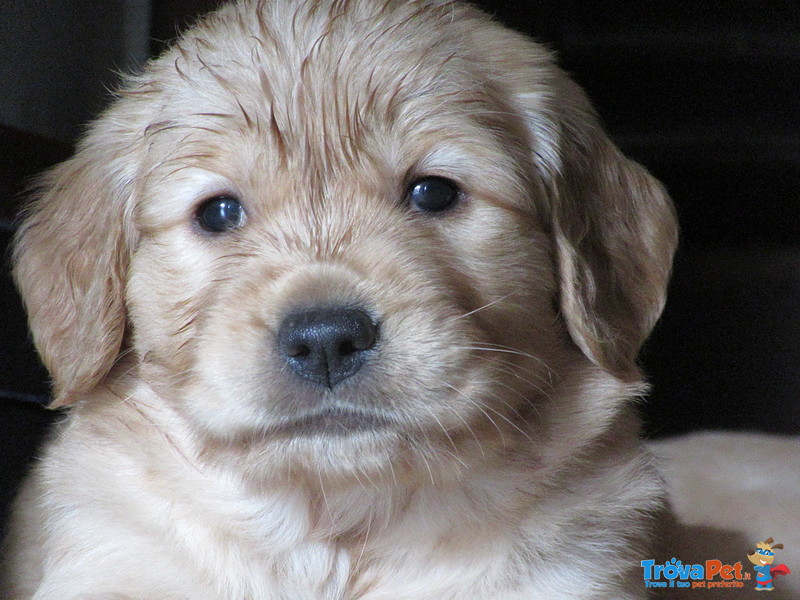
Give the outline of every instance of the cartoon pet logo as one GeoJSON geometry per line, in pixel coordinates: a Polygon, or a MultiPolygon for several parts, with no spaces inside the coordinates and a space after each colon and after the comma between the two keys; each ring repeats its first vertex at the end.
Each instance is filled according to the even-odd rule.
{"type": "Polygon", "coordinates": [[[774,576],[779,575],[788,575],[791,571],[785,564],[773,565],[775,556],[774,549],[784,549],[783,544],[773,544],[773,538],[769,538],[762,542],[756,544],[757,550],[747,555],[748,559],[755,565],[754,568],[757,573],[756,578],[756,591],[770,591],[774,590],[773,581],[774,576]]]}

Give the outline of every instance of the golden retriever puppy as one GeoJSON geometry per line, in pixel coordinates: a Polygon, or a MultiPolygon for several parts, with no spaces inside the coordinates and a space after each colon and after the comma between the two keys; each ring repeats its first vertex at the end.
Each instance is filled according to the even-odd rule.
{"type": "Polygon", "coordinates": [[[93,125],[74,156],[45,177],[16,239],[15,272],[38,350],[53,376],[55,406],[70,406],[18,500],[8,549],[6,598],[168,600],[440,600],[631,599],[646,596],[639,561],[647,554],[652,522],[662,505],[661,484],[639,442],[631,402],[645,390],[634,357],[662,310],[677,232],[672,206],[661,185],[608,141],[582,91],[554,66],[547,51],[467,5],[443,0],[263,0],[231,4],[212,14],[126,85],[110,109],[93,125]]]}

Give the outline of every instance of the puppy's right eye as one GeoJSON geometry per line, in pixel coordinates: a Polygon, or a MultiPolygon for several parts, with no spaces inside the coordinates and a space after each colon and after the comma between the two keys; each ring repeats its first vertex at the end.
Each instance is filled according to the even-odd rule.
{"type": "Polygon", "coordinates": [[[413,181],[406,192],[408,201],[415,210],[422,212],[443,212],[453,207],[458,201],[461,194],[458,185],[453,181],[444,177],[428,176],[413,181]]]}
{"type": "Polygon", "coordinates": [[[199,208],[196,214],[197,223],[206,231],[214,233],[223,233],[239,227],[243,224],[244,218],[244,210],[239,200],[232,196],[224,195],[219,195],[211,198],[203,203],[199,208]]]}

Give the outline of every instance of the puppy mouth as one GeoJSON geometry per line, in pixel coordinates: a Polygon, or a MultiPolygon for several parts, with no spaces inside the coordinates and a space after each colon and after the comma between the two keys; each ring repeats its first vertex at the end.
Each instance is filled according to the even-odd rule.
{"type": "Polygon", "coordinates": [[[394,424],[391,418],[372,410],[360,410],[345,406],[329,406],[313,412],[289,419],[270,427],[268,432],[271,437],[346,436],[358,433],[373,432],[388,429],[394,424]]]}

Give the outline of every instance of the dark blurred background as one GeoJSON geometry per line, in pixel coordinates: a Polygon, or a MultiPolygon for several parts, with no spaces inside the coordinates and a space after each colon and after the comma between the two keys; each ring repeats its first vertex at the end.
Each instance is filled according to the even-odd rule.
{"type": "MultiPolygon", "coordinates": [[[[560,63],[588,91],[614,140],[629,155],[645,165],[666,184],[678,208],[683,232],[666,312],[641,356],[654,391],[642,407],[648,436],[663,436],[699,429],[750,429],[780,433],[800,433],[800,5],[794,0],[723,0],[712,3],[677,0],[668,2],[524,0],[504,3],[487,0],[478,3],[508,25],[532,35],[557,53],[560,63]]],[[[104,107],[117,80],[116,72],[133,69],[164,48],[182,27],[220,2],[202,0],[4,0],[0,28],[0,251],[6,252],[23,188],[38,171],[67,157],[85,122],[104,107]]],[[[55,414],[42,408],[48,393],[47,376],[30,345],[21,306],[9,278],[7,259],[0,272],[0,521],[17,484],[55,414]]]]}

